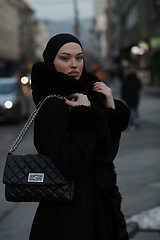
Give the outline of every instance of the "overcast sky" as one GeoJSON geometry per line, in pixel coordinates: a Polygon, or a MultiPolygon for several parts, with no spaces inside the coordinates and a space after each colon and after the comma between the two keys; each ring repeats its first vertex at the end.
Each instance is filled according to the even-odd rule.
{"type": "MultiPolygon", "coordinates": [[[[73,1],[76,1],[74,0],[23,0],[35,11],[35,15],[39,20],[39,18],[48,19],[56,21],[66,20],[69,19],[73,19],[74,17],[74,12],[73,1]]],[[[82,19],[91,18],[93,15],[93,4],[94,0],[77,0],[79,14],[79,18],[82,19]]]]}

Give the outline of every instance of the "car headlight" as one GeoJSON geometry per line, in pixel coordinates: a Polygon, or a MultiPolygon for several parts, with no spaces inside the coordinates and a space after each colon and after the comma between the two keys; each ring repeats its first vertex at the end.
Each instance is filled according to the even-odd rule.
{"type": "Polygon", "coordinates": [[[11,101],[7,101],[4,103],[4,107],[7,109],[11,109],[13,105],[13,102],[11,101]]]}

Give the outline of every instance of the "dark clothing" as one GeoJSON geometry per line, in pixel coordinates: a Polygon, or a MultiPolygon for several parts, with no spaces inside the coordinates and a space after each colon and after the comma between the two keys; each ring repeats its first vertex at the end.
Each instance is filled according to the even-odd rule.
{"type": "Polygon", "coordinates": [[[129,74],[124,80],[122,84],[122,99],[125,100],[126,104],[130,107],[132,108],[136,108],[138,106],[139,100],[139,94],[141,87],[141,83],[139,79],[136,75],[137,74],[131,73],[133,74],[129,74]]]}
{"type": "Polygon", "coordinates": [[[79,106],[71,108],[65,104],[64,100],[53,98],[46,100],[35,119],[34,136],[34,143],[36,148],[39,153],[46,154],[54,163],[65,177],[69,179],[75,179],[76,183],[76,196],[72,203],[40,203],[35,216],[30,236],[30,240],[128,240],[128,235],[126,229],[126,224],[121,209],[121,197],[116,182],[116,174],[113,161],[118,151],[121,132],[127,128],[129,117],[129,110],[122,102],[115,100],[116,109],[108,109],[103,105],[104,95],[93,91],[93,83],[100,81],[94,75],[87,73],[87,81],[85,82],[74,79],[64,74],[55,72],[52,68],[48,67],[43,63],[38,63],[33,66],[32,73],[32,81],[33,97],[36,104],[42,98],[51,94],[58,94],[66,96],[76,92],[86,94],[91,103],[91,107],[85,106],[79,106]]]}

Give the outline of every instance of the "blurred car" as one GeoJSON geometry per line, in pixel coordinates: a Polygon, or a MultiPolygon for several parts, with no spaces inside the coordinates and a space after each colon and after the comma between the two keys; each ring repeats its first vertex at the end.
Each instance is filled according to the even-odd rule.
{"type": "Polygon", "coordinates": [[[16,77],[11,77],[7,78],[0,78],[0,120],[13,120],[17,122],[20,122],[24,117],[28,117],[30,110],[29,98],[25,96],[22,90],[21,85],[16,77]]]}

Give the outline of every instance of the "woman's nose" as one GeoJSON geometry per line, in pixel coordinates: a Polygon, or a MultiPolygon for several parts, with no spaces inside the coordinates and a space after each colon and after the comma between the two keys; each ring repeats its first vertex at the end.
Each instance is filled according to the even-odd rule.
{"type": "Polygon", "coordinates": [[[73,68],[77,67],[76,59],[72,58],[74,59],[71,59],[71,67],[75,67],[73,68]]]}

